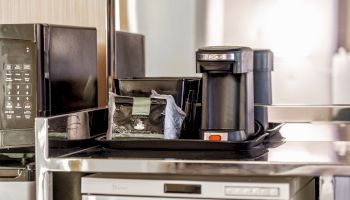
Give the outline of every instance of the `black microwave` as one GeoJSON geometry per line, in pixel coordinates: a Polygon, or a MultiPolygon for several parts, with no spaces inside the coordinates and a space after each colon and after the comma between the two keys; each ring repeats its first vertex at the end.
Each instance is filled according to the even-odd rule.
{"type": "Polygon", "coordinates": [[[43,117],[68,113],[89,108],[97,107],[97,33],[95,28],[78,27],[43,24],[1,24],[0,29],[0,104],[1,108],[0,113],[0,148],[28,146],[34,145],[34,121],[35,117],[43,117]]]}

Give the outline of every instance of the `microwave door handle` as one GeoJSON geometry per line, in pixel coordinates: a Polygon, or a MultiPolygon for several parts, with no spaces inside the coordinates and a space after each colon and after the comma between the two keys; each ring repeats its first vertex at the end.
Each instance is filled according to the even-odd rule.
{"type": "Polygon", "coordinates": [[[39,102],[39,112],[40,116],[46,117],[50,115],[51,107],[50,103],[51,101],[51,88],[49,71],[50,59],[50,27],[46,26],[44,26],[42,31],[43,36],[42,40],[43,44],[43,51],[44,51],[42,63],[41,67],[39,67],[40,73],[41,73],[39,77],[40,77],[41,84],[40,86],[39,97],[41,102],[39,102]]]}
{"type": "Polygon", "coordinates": [[[50,94],[51,88],[50,79],[48,77],[48,73],[45,73],[44,85],[43,89],[42,104],[42,115],[46,117],[50,115],[51,105],[50,106],[51,98],[51,92],[50,94]]]}
{"type": "Polygon", "coordinates": [[[42,85],[38,88],[40,88],[38,92],[38,112],[40,117],[47,117],[50,113],[50,99],[51,101],[50,92],[51,88],[50,87],[50,80],[47,78],[42,78],[43,80],[38,84],[42,85]]]}

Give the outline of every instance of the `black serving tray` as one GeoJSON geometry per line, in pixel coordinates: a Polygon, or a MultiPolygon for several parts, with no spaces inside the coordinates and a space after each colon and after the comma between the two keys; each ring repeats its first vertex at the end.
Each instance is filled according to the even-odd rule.
{"type": "Polygon", "coordinates": [[[70,148],[79,147],[83,148],[93,146],[95,143],[94,138],[90,138],[77,140],[71,140],[65,139],[67,140],[53,138],[51,139],[50,137],[49,142],[49,148],[60,148],[58,149],[65,148],[70,148]]]}
{"type": "Polygon", "coordinates": [[[49,137],[49,148],[59,149],[76,148],[80,147],[81,148],[85,148],[98,145],[97,143],[96,145],[96,138],[98,137],[102,137],[100,136],[105,135],[105,133],[101,134],[100,134],[93,136],[89,137],[91,138],[81,139],[71,140],[63,138],[55,137],[49,137]]]}
{"type": "Polygon", "coordinates": [[[264,139],[264,145],[268,148],[275,148],[285,143],[285,139],[280,132],[280,130],[283,126],[286,123],[269,123],[269,128],[264,131],[270,134],[264,139]]]}
{"type": "Polygon", "coordinates": [[[96,138],[96,142],[102,146],[106,148],[113,149],[138,149],[161,150],[182,150],[180,151],[189,150],[204,150],[217,151],[248,150],[261,144],[263,144],[264,140],[268,135],[270,133],[261,133],[254,138],[249,140],[243,141],[231,142],[233,141],[207,141],[203,140],[183,139],[166,140],[160,139],[149,139],[127,138],[118,138],[118,140],[107,140],[105,136],[100,137],[96,138]]]}
{"type": "Polygon", "coordinates": [[[74,154],[67,155],[66,158],[75,157],[101,158],[118,158],[123,159],[127,158],[144,159],[178,159],[201,160],[252,160],[267,161],[267,150],[264,145],[259,145],[248,150],[244,150],[232,151],[233,150],[226,151],[218,150],[220,151],[210,150],[163,150],[155,149],[157,150],[147,149],[148,150],[140,149],[110,149],[102,147],[91,149],[85,151],[81,151],[74,154]]]}

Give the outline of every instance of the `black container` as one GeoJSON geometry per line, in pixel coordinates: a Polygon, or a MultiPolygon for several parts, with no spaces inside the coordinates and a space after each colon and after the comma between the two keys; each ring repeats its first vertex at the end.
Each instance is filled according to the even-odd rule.
{"type": "Polygon", "coordinates": [[[198,131],[200,127],[201,97],[201,78],[185,77],[149,77],[145,78],[123,79],[115,80],[116,89],[116,93],[123,96],[148,97],[151,95],[151,91],[154,90],[160,94],[172,95],[177,105],[186,113],[186,117],[183,123],[182,133],[180,137],[190,139],[198,139],[199,135],[198,131]]]}
{"type": "Polygon", "coordinates": [[[201,78],[196,78],[168,77],[148,77],[146,78],[120,79],[115,80],[116,88],[116,93],[123,96],[130,96],[149,97],[151,94],[151,90],[155,90],[155,91],[160,94],[173,95],[174,99],[178,106],[184,109],[187,101],[194,102],[196,103],[201,101],[200,84],[201,78]]]}
{"type": "Polygon", "coordinates": [[[114,77],[118,78],[122,78],[145,77],[145,57],[144,36],[140,34],[125,32],[119,31],[115,31],[115,53],[116,53],[115,57],[116,61],[115,72],[116,73],[114,77]]]}
{"type": "Polygon", "coordinates": [[[271,76],[271,72],[273,69],[273,51],[266,49],[261,49],[259,50],[254,50],[254,103],[259,105],[255,106],[254,111],[255,120],[256,119],[263,127],[265,131],[268,127],[268,111],[266,107],[263,107],[263,105],[272,105],[272,99],[271,76]]]}
{"type": "Polygon", "coordinates": [[[89,28],[40,24],[5,24],[0,26],[0,103],[1,107],[0,112],[0,148],[4,148],[28,146],[34,146],[34,117],[42,117],[73,112],[84,109],[97,107],[97,36],[95,28],[89,28]]]}
{"type": "Polygon", "coordinates": [[[244,47],[234,47],[221,46],[217,47],[209,47],[201,48],[196,52],[197,66],[197,72],[203,74],[202,99],[202,120],[201,127],[203,134],[201,139],[208,140],[237,141],[244,141],[254,136],[254,112],[253,67],[253,52],[250,48],[244,47]]]}

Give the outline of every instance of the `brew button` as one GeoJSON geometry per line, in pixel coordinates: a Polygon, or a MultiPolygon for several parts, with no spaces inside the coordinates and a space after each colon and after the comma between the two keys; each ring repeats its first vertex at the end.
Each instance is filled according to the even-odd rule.
{"type": "Polygon", "coordinates": [[[24,70],[31,70],[31,65],[29,64],[24,64],[23,67],[24,70]]]}
{"type": "Polygon", "coordinates": [[[8,114],[6,116],[7,119],[12,119],[12,115],[8,114]]]}
{"type": "Polygon", "coordinates": [[[31,102],[27,102],[29,101],[25,102],[24,103],[24,109],[29,110],[33,107],[32,106],[31,102]]]}
{"type": "Polygon", "coordinates": [[[25,117],[25,119],[30,119],[31,117],[31,115],[24,115],[25,117]]]}
{"type": "Polygon", "coordinates": [[[14,67],[14,70],[22,70],[22,68],[20,64],[16,64],[14,67]]]}
{"type": "Polygon", "coordinates": [[[5,69],[8,70],[12,70],[12,65],[10,64],[5,64],[5,69]]]}
{"type": "Polygon", "coordinates": [[[7,101],[5,104],[5,108],[10,110],[13,109],[13,103],[11,101],[7,101]]]}

